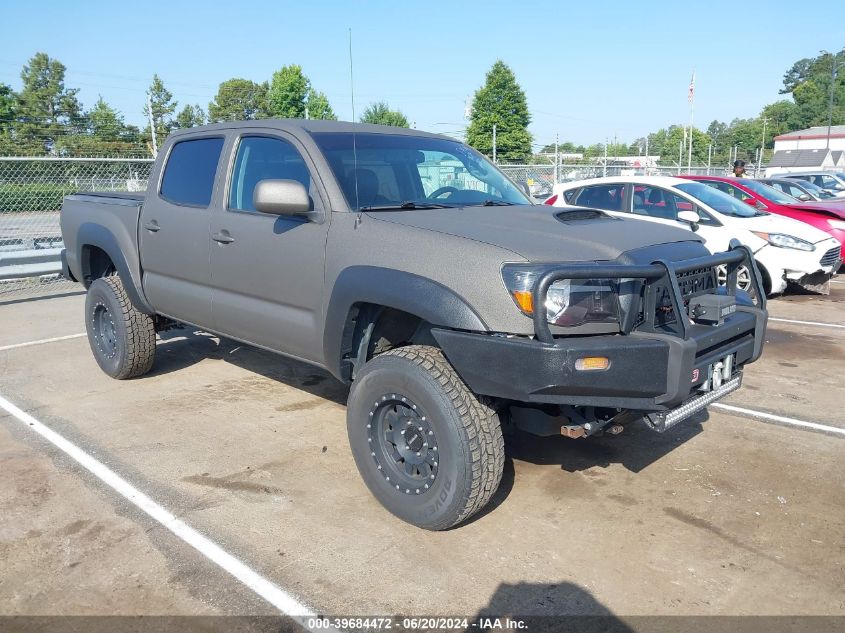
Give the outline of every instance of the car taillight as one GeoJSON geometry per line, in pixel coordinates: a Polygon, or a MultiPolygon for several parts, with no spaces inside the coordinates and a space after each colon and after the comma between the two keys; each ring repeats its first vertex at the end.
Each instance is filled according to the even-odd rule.
{"type": "Polygon", "coordinates": [[[543,204],[550,205],[554,205],[558,199],[558,195],[556,194],[555,194],[545,200],[543,204]]]}

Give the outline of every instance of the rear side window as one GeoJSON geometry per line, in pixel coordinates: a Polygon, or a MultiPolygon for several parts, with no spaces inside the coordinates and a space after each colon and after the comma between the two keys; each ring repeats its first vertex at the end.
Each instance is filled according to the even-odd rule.
{"type": "Polygon", "coordinates": [[[204,138],[177,142],[172,148],[163,174],[160,191],[161,196],[170,202],[182,205],[206,207],[210,204],[218,162],[224,142],[224,138],[204,138]]]}
{"type": "Polygon", "coordinates": [[[612,184],[610,185],[595,185],[584,187],[579,194],[577,200],[577,205],[593,208],[612,211],[623,211],[623,204],[624,184],[612,184]]]}

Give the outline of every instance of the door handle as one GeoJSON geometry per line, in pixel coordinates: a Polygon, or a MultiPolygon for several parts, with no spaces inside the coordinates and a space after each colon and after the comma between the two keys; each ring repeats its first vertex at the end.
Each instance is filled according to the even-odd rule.
{"type": "Polygon", "coordinates": [[[151,232],[158,232],[161,228],[159,224],[154,220],[143,224],[143,228],[151,232]]]}
{"type": "Polygon", "coordinates": [[[217,242],[223,244],[227,244],[231,243],[235,241],[233,237],[227,231],[223,230],[223,231],[212,234],[212,239],[217,242]]]}

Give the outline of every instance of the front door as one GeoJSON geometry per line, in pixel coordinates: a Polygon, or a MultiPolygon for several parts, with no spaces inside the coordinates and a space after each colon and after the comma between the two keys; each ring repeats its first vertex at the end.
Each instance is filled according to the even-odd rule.
{"type": "Polygon", "coordinates": [[[212,328],[211,306],[210,263],[211,243],[209,233],[212,201],[219,161],[224,143],[223,136],[194,138],[176,142],[169,149],[160,181],[152,181],[142,209],[138,233],[140,257],[144,276],[143,286],[148,299],[157,312],[178,320],[204,327],[212,328]]]}
{"type": "Polygon", "coordinates": [[[211,215],[211,258],[212,308],[215,331],[241,340],[319,363],[322,359],[322,337],[320,328],[326,239],[330,218],[312,174],[311,166],[294,139],[277,132],[243,134],[236,142],[235,155],[229,173],[227,189],[211,215]],[[316,215],[311,219],[266,214],[256,211],[253,202],[253,193],[258,182],[267,179],[286,179],[300,181],[309,192],[316,215]]]}

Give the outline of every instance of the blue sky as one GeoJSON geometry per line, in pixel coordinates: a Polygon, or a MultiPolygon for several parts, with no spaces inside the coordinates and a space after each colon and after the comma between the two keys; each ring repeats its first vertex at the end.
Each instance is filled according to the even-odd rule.
{"type": "Polygon", "coordinates": [[[9,2],[0,23],[0,81],[20,88],[19,69],[35,51],[45,51],[67,65],[67,86],[80,88],[80,99],[89,107],[100,94],[132,123],[141,124],[144,92],[154,72],[159,74],[180,104],[197,103],[206,108],[220,81],[236,76],[262,82],[283,64],[300,63],[316,88],[326,93],[340,119],[351,119],[347,33],[352,29],[357,114],[371,101],[384,100],[403,111],[418,128],[455,134],[465,127],[465,100],[482,84],[486,71],[499,57],[511,66],[527,95],[533,119],[531,130],[538,145],[554,141],[555,136],[585,144],[615,137],[629,141],[659,127],[688,120],[687,88],[693,68],[696,72],[695,124],[704,128],[712,120],[756,116],[763,105],[777,99],[783,74],[795,60],[845,46],[845,26],[840,1],[815,1],[813,10],[797,9],[794,1],[757,4],[746,2],[545,2],[429,0],[413,2],[392,1],[208,2],[149,0],[141,3],[57,2],[9,2]]]}

